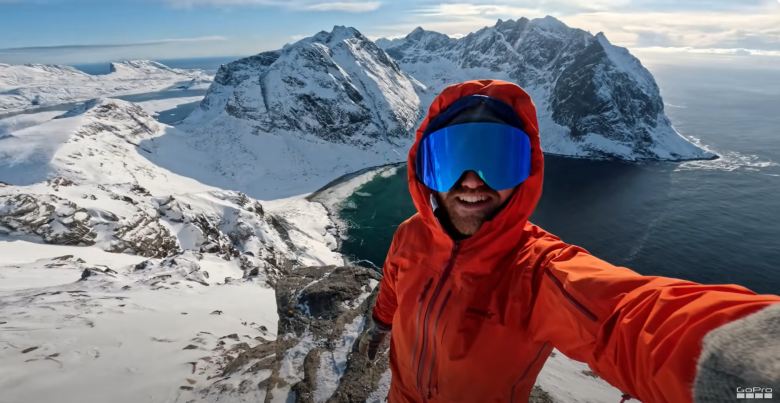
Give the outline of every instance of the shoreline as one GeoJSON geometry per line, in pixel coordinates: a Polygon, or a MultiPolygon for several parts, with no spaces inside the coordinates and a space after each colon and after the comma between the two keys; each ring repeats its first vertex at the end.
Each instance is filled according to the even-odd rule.
{"type": "MultiPolygon", "coordinates": [[[[363,168],[359,170],[341,175],[302,198],[308,201],[321,204],[327,212],[329,221],[333,222],[333,229],[330,233],[337,239],[337,245],[335,251],[347,259],[348,257],[343,255],[341,249],[343,241],[347,238],[346,234],[350,224],[346,222],[339,216],[341,205],[361,187],[372,180],[378,175],[389,176],[396,174],[398,170],[406,166],[407,160],[363,168]]],[[[588,160],[596,162],[612,162],[633,165],[641,165],[651,163],[660,163],[681,164],[693,161],[711,161],[723,158],[715,152],[712,158],[697,158],[677,160],[644,159],[638,160],[629,160],[613,158],[599,158],[548,153],[544,152],[545,157],[581,160],[588,160]]],[[[372,263],[361,260],[353,263],[372,263]]]]}
{"type": "Polygon", "coordinates": [[[344,255],[341,250],[343,242],[347,237],[346,233],[349,227],[349,223],[341,219],[339,215],[341,204],[345,202],[351,195],[361,187],[375,178],[380,175],[387,177],[396,174],[398,170],[406,164],[406,161],[364,168],[360,170],[340,176],[314,192],[303,198],[309,202],[321,204],[325,209],[328,215],[328,219],[333,225],[331,233],[335,238],[337,243],[335,251],[340,254],[346,263],[365,263],[365,261],[352,262],[349,257],[344,255]]]}

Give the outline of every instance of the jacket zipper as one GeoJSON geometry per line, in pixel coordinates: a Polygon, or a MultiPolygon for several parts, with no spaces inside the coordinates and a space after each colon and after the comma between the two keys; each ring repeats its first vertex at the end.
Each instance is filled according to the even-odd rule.
{"type": "Polygon", "coordinates": [[[427,385],[428,393],[428,397],[431,398],[433,394],[435,394],[434,388],[432,387],[433,383],[433,379],[435,368],[437,367],[437,363],[436,359],[437,355],[437,349],[436,338],[439,322],[439,321],[452,293],[451,288],[447,293],[442,303],[441,304],[434,324],[432,336],[433,340],[432,347],[431,360],[431,364],[429,368],[428,380],[427,385]]]}
{"type": "Polygon", "coordinates": [[[415,358],[417,354],[417,351],[419,344],[420,333],[422,332],[420,325],[422,313],[423,302],[429,290],[433,280],[433,278],[429,278],[424,287],[418,299],[417,307],[418,306],[416,317],[415,339],[410,362],[415,362],[415,358]]]}
{"type": "Polygon", "coordinates": [[[519,383],[520,382],[527,377],[528,373],[535,363],[537,362],[545,348],[549,345],[546,341],[539,349],[533,359],[527,366],[521,374],[515,381],[512,385],[510,392],[510,401],[511,403],[515,402],[515,396],[516,388],[519,383]]]}
{"type": "Polygon", "coordinates": [[[426,307],[423,317],[422,345],[420,351],[417,369],[417,385],[420,395],[425,399],[426,395],[423,389],[423,377],[425,365],[425,358],[429,335],[429,325],[431,312],[436,303],[438,296],[447,280],[454,266],[454,263],[460,246],[457,241],[454,246],[448,261],[426,307]]]}
{"type": "Polygon", "coordinates": [[[598,321],[598,317],[583,304],[580,302],[565,289],[562,282],[548,269],[544,272],[552,281],[558,288],[566,299],[576,308],[584,315],[589,319],[593,321],[598,321]]]}

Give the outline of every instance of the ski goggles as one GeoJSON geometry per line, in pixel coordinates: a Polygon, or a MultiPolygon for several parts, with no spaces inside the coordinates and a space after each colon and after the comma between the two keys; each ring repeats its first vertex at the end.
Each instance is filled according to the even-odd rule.
{"type": "Polygon", "coordinates": [[[473,170],[491,189],[500,190],[512,188],[523,182],[530,175],[531,161],[531,147],[529,137],[523,130],[506,124],[477,122],[452,125],[432,132],[423,137],[419,144],[415,166],[417,177],[429,188],[438,192],[448,192],[466,171],[473,170]]]}

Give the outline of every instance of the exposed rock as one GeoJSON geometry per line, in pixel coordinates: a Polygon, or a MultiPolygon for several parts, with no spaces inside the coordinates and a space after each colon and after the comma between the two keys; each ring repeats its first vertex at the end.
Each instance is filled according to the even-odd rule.
{"type": "Polygon", "coordinates": [[[380,277],[374,270],[358,267],[342,267],[327,266],[298,268],[278,279],[276,286],[277,306],[280,319],[277,341],[264,342],[254,347],[236,347],[237,355],[226,363],[221,375],[226,379],[234,376],[245,377],[270,371],[271,375],[259,383],[246,384],[242,381],[236,390],[228,386],[228,382],[217,382],[201,392],[205,395],[247,393],[247,388],[259,388],[264,391],[266,401],[277,395],[288,395],[297,402],[314,402],[329,394],[329,401],[337,402],[350,401],[364,401],[376,387],[383,372],[387,370],[386,356],[368,371],[367,358],[351,353],[360,334],[373,302],[372,292],[380,277]],[[340,379],[338,386],[328,394],[322,389],[326,381],[320,378],[330,379],[335,374],[322,374],[323,367],[330,371],[335,367],[337,372],[335,376],[340,379]],[[299,365],[289,360],[301,353],[305,355],[299,365]],[[291,364],[295,373],[289,373],[291,364]]]}
{"type": "Polygon", "coordinates": [[[420,106],[412,82],[386,53],[354,28],[336,26],[331,32],[322,32],[276,51],[266,52],[223,65],[216,74],[214,82],[196,114],[189,121],[199,119],[201,113],[210,116],[222,113],[244,121],[263,132],[292,131],[314,135],[327,141],[342,142],[407,136],[418,118],[420,106]]]}
{"type": "Polygon", "coordinates": [[[47,180],[47,184],[52,187],[55,191],[59,190],[59,187],[66,186],[70,186],[74,184],[73,181],[70,180],[66,178],[60,177],[57,177],[47,180]]]}
{"type": "Polygon", "coordinates": [[[116,272],[108,268],[101,269],[92,267],[94,268],[87,268],[83,270],[79,281],[83,281],[95,276],[108,275],[113,277],[116,272]]]}
{"type": "Polygon", "coordinates": [[[533,386],[529,399],[529,403],[555,403],[555,401],[550,395],[550,394],[537,385],[533,386]]]}
{"type": "Polygon", "coordinates": [[[114,235],[115,239],[112,241],[110,251],[132,253],[149,257],[165,257],[174,255],[180,251],[177,240],[170,232],[167,227],[163,226],[159,221],[157,217],[150,216],[145,213],[137,213],[136,215],[120,222],[119,227],[115,230],[114,235]]]}
{"type": "Polygon", "coordinates": [[[422,82],[429,90],[420,94],[425,106],[444,86],[460,81],[490,78],[498,78],[516,82],[530,92],[536,104],[539,115],[543,149],[548,153],[598,158],[639,159],[667,159],[671,160],[709,158],[714,156],[698,148],[677,134],[665,114],[659,90],[652,75],[625,49],[612,45],[601,32],[595,36],[583,30],[571,28],[550,16],[538,19],[499,20],[494,26],[484,28],[458,39],[418,28],[404,38],[376,42],[396,59],[403,70],[422,82]]]}
{"type": "Polygon", "coordinates": [[[52,195],[13,194],[9,195],[0,195],[0,232],[5,228],[7,232],[38,235],[46,242],[55,244],[72,245],[92,245],[97,235],[90,224],[90,215],[88,211],[65,199],[52,195]]]}

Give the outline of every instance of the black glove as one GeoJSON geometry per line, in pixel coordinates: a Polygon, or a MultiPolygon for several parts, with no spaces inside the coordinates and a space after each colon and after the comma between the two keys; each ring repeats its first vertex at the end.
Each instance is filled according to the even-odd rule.
{"type": "Polygon", "coordinates": [[[392,329],[388,326],[371,320],[367,331],[364,333],[359,342],[359,351],[362,356],[367,356],[370,361],[374,361],[380,346],[392,329]]]}

